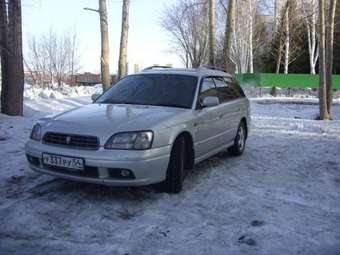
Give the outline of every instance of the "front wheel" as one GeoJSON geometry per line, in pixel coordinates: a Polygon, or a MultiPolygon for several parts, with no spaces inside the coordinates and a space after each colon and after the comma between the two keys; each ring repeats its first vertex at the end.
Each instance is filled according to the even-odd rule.
{"type": "Polygon", "coordinates": [[[184,174],[184,170],[185,150],[185,141],[183,137],[178,137],[180,138],[177,138],[174,144],[170,155],[170,159],[168,167],[166,176],[166,180],[161,184],[163,192],[164,191],[170,193],[178,193],[182,190],[184,174]]]}
{"type": "Polygon", "coordinates": [[[242,120],[238,128],[237,134],[234,140],[234,145],[228,149],[231,155],[238,156],[242,155],[244,151],[246,142],[246,137],[247,131],[245,125],[245,124],[242,120]]]}

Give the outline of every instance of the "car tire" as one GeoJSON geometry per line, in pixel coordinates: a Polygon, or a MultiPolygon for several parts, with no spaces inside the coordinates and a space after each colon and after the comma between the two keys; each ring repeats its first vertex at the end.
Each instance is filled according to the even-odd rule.
{"type": "Polygon", "coordinates": [[[247,133],[246,127],[244,121],[241,121],[238,128],[236,136],[234,140],[234,144],[232,147],[228,148],[229,153],[234,156],[238,156],[242,155],[245,149],[247,133]]]}
{"type": "Polygon", "coordinates": [[[166,175],[166,179],[162,184],[161,186],[163,191],[167,192],[168,193],[178,193],[182,190],[184,175],[184,171],[185,149],[185,141],[183,137],[180,137],[176,139],[176,140],[171,151],[169,163],[166,175]]]}

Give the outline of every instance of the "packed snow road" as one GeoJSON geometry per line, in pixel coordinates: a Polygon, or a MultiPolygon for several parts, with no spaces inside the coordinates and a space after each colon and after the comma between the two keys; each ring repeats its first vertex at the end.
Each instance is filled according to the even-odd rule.
{"type": "Polygon", "coordinates": [[[0,192],[0,254],[178,254],[339,254],[340,245],[340,105],[334,105],[335,121],[323,122],[313,120],[318,112],[318,105],[262,100],[252,101],[252,129],[245,153],[242,157],[234,158],[224,152],[198,165],[186,178],[183,192],[177,195],[159,193],[151,187],[131,188],[115,188],[72,182],[38,174],[29,170],[24,157],[24,144],[36,119],[56,109],[60,111],[89,102],[87,98],[75,98],[32,101],[26,102],[26,118],[11,118],[0,114],[0,192]]]}

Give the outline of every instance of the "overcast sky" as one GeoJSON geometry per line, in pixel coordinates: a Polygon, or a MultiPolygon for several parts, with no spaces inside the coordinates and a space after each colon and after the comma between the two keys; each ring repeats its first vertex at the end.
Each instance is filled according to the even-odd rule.
{"type": "MultiPolygon", "coordinates": [[[[98,0],[23,0],[23,18],[24,48],[26,48],[27,38],[32,35],[39,35],[48,32],[51,28],[59,32],[76,31],[80,45],[82,71],[100,72],[100,33],[99,18],[97,13],[83,10],[84,7],[98,9],[98,0]]],[[[130,71],[133,71],[133,64],[138,63],[141,67],[145,67],[155,64],[172,64],[175,66],[182,66],[178,57],[170,51],[171,48],[169,35],[161,29],[160,24],[161,14],[164,6],[177,0],[131,0],[130,15],[130,26],[128,52],[128,61],[130,65],[130,71]]],[[[122,1],[118,0],[108,0],[108,6],[110,43],[110,65],[111,73],[115,73],[117,68],[120,38],[122,1]]]]}

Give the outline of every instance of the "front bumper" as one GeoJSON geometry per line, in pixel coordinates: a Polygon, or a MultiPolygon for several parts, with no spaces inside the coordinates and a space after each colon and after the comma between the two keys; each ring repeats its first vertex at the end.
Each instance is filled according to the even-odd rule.
{"type": "Polygon", "coordinates": [[[112,186],[136,186],[147,185],[160,182],[165,180],[170,154],[170,146],[166,146],[143,151],[113,150],[106,150],[102,148],[96,151],[88,150],[72,149],[59,146],[52,146],[35,141],[29,140],[25,147],[27,157],[35,159],[35,161],[29,163],[31,169],[35,171],[47,174],[66,179],[83,182],[102,184],[112,186]],[[46,153],[71,157],[83,158],[85,163],[85,169],[90,169],[96,174],[87,175],[70,170],[51,168],[47,167],[42,164],[42,153],[46,153]],[[121,170],[123,169],[130,170],[133,174],[133,178],[129,179],[120,178],[116,175],[112,176],[112,172],[121,170]]]}

